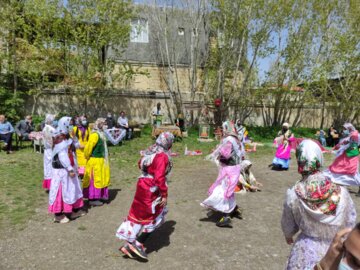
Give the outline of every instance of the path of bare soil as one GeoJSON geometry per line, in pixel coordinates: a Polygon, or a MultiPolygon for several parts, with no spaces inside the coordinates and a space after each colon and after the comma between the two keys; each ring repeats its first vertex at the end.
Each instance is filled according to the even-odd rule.
{"type": "MultiPolygon", "coordinates": [[[[188,157],[176,160],[169,187],[169,212],[166,223],[152,235],[147,244],[150,262],[144,263],[124,258],[118,250],[121,242],[115,238],[115,231],[127,213],[133,196],[135,185],[119,181],[111,187],[112,201],[102,207],[89,209],[88,215],[64,225],[54,224],[46,211],[46,201],[22,231],[9,233],[5,230],[0,238],[0,269],[50,269],[54,270],[67,269],[87,270],[96,269],[187,269],[283,269],[290,250],[283,238],[280,227],[281,212],[285,192],[299,177],[293,163],[291,170],[286,172],[272,172],[266,167],[273,157],[267,154],[250,157],[254,164],[253,168],[256,176],[264,185],[263,192],[241,195],[237,195],[238,204],[244,209],[244,220],[233,220],[233,229],[216,227],[213,221],[206,219],[206,212],[198,205],[206,196],[206,191],[217,175],[217,170],[214,164],[199,158],[188,157]]],[[[352,197],[358,209],[360,209],[360,198],[352,197]]]]}

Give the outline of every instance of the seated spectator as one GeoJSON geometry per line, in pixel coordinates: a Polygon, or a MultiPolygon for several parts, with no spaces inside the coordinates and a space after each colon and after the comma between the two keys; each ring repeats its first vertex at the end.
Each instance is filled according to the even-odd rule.
{"type": "Polygon", "coordinates": [[[115,127],[115,121],[111,113],[112,112],[108,112],[106,119],[107,130],[108,129],[113,129],[111,128],[115,127]]]}
{"type": "Polygon", "coordinates": [[[34,131],[34,127],[32,121],[32,117],[33,116],[29,115],[25,117],[25,119],[18,122],[15,127],[15,130],[20,140],[29,140],[29,134],[34,131]]]}
{"type": "Polygon", "coordinates": [[[326,147],[326,134],[324,130],[321,130],[317,132],[316,135],[317,136],[319,141],[323,147],[326,147]]]}
{"type": "Polygon", "coordinates": [[[183,132],[185,131],[185,123],[183,115],[181,113],[179,114],[178,115],[178,116],[175,122],[176,123],[176,127],[177,125],[180,129],[182,133],[183,132]]]}
{"type": "Polygon", "coordinates": [[[129,127],[128,120],[126,116],[124,111],[121,111],[120,116],[117,121],[120,129],[121,129],[120,136],[120,140],[122,140],[126,137],[128,139],[132,138],[131,137],[131,133],[132,133],[130,128],[129,127]]]}
{"type": "Polygon", "coordinates": [[[4,150],[6,150],[7,154],[12,153],[12,134],[14,133],[14,129],[10,122],[7,121],[5,117],[5,115],[0,115],[0,140],[3,140],[5,144],[4,146],[4,150]]]}

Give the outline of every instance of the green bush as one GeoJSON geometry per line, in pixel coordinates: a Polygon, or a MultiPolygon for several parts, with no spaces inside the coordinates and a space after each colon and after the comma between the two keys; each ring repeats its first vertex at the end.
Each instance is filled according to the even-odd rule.
{"type": "MultiPolygon", "coordinates": [[[[270,127],[252,126],[248,126],[246,127],[249,133],[249,137],[253,139],[254,141],[259,142],[266,142],[273,141],[277,134],[281,129],[281,127],[270,127]]],[[[293,133],[295,137],[299,138],[303,137],[304,138],[311,138],[315,139],[316,137],[315,135],[317,130],[313,128],[308,128],[298,127],[294,128],[290,127],[290,129],[293,133]]]]}

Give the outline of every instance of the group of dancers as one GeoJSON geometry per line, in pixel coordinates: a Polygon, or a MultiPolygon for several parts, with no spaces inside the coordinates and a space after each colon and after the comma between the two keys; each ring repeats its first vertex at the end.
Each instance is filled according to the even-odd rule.
{"type": "Polygon", "coordinates": [[[296,139],[291,132],[288,124],[284,123],[283,127],[274,142],[278,146],[271,167],[275,170],[288,170],[291,157],[291,145],[297,141],[296,156],[299,173],[301,177],[292,188],[288,189],[285,199],[281,222],[282,229],[287,243],[292,246],[286,269],[290,270],[313,269],[317,270],[328,269],[360,269],[359,259],[349,251],[345,252],[344,241],[338,241],[335,248],[333,242],[338,232],[345,228],[355,228],[357,214],[353,202],[347,189],[348,186],[360,186],[359,163],[359,133],[352,124],[346,122],[343,126],[342,137],[337,145],[332,149],[336,156],[331,165],[325,170],[321,171],[323,164],[323,153],[325,149],[316,141],[308,139],[296,139]],[[338,256],[334,253],[330,264],[324,262],[323,256],[329,257],[334,248],[343,256],[338,256]],[[295,241],[293,237],[298,234],[295,241]]]}
{"type": "Polygon", "coordinates": [[[102,130],[106,120],[102,118],[97,119],[92,131],[90,130],[85,116],[81,117],[76,121],[70,117],[63,117],[57,122],[55,127],[53,115],[47,114],[45,121],[45,127],[43,128],[44,144],[44,173],[43,188],[49,191],[49,200],[48,211],[54,215],[54,222],[63,224],[86,214],[83,209],[84,203],[84,199],[88,199],[89,205],[96,206],[102,205],[109,197],[108,187],[110,183],[110,170],[106,140],[102,130]]]}
{"type": "MultiPolygon", "coordinates": [[[[305,139],[297,146],[296,153],[298,168],[301,178],[294,186],[287,191],[286,195],[281,223],[286,242],[293,245],[286,269],[322,269],[320,263],[337,231],[342,228],[355,226],[356,212],[351,198],[345,186],[359,184],[358,164],[359,160],[359,136],[357,130],[350,124],[344,124],[343,138],[335,148],[337,152],[335,162],[324,172],[319,171],[323,165],[323,155],[320,146],[312,140],[305,139]],[[296,240],[292,239],[299,231],[296,240]]],[[[78,136],[74,130],[71,117],[64,117],[60,119],[56,128],[50,127],[54,117],[48,114],[44,131],[45,144],[44,165],[44,187],[49,188],[49,212],[55,214],[54,222],[65,223],[84,214],[82,210],[84,198],[99,202],[107,199],[110,174],[106,141],[102,130],[106,119],[98,119],[89,135],[83,135],[83,129],[78,128],[78,136]],[[84,169],[79,169],[77,157],[84,153],[84,169]]],[[[143,152],[138,164],[141,173],[137,181],[135,195],[127,216],[116,231],[116,237],[126,242],[119,249],[126,257],[148,260],[145,244],[153,232],[164,223],[167,212],[168,189],[167,179],[172,169],[171,150],[175,138],[171,133],[165,132],[160,134],[155,143],[143,152]]],[[[221,142],[209,156],[218,166],[219,171],[218,176],[207,192],[209,196],[200,204],[209,210],[208,217],[219,211],[222,215],[215,225],[221,227],[231,227],[232,218],[242,219],[242,211],[236,202],[235,193],[241,191],[260,191],[260,185],[250,170],[252,163],[245,158],[245,150],[242,139],[233,122],[225,121],[222,126],[223,136],[221,142]]],[[[277,153],[287,152],[292,136],[286,123],[281,131],[277,153]]],[[[272,162],[288,168],[289,161],[278,160],[288,156],[278,155],[272,162]]]]}

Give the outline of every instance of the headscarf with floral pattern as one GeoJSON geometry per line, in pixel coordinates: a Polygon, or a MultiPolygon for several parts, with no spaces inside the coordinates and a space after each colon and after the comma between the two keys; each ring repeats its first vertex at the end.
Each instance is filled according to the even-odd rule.
{"type": "Polygon", "coordinates": [[[310,175],[315,173],[318,172],[323,164],[323,156],[322,152],[320,148],[314,141],[310,140],[303,140],[298,146],[296,150],[296,156],[298,164],[298,172],[303,175],[310,175]]]}
{"type": "Polygon", "coordinates": [[[314,142],[310,140],[304,140],[297,148],[298,171],[303,175],[303,179],[297,182],[294,188],[296,193],[304,207],[309,208],[313,214],[320,213],[326,215],[335,215],[337,206],[340,200],[340,195],[341,191],[340,187],[331,181],[331,179],[322,174],[319,170],[323,163],[323,156],[320,147],[314,142]]]}

